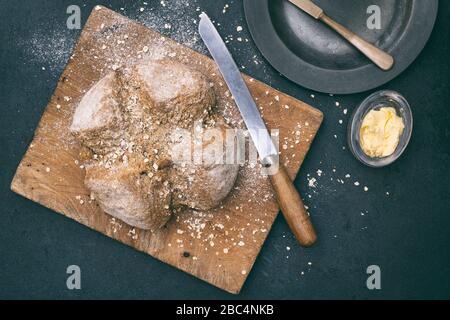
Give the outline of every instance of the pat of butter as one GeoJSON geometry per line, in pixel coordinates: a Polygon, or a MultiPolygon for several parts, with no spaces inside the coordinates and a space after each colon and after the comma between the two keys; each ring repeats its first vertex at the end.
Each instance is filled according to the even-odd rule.
{"type": "Polygon", "coordinates": [[[391,107],[384,107],[377,110],[372,110],[364,117],[360,131],[360,146],[365,154],[371,157],[386,157],[392,155],[397,147],[399,142],[399,139],[405,127],[402,118],[398,116],[395,109],[391,107]]]}

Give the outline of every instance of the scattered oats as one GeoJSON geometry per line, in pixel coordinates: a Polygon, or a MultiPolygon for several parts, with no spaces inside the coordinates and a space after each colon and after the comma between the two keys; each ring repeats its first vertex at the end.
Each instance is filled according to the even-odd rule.
{"type": "Polygon", "coordinates": [[[340,119],[339,122],[339,124],[342,124],[343,122],[344,121],[340,119]]]}
{"type": "Polygon", "coordinates": [[[386,192],[386,195],[389,196],[391,194],[388,192],[386,192]]]}
{"type": "Polygon", "coordinates": [[[84,204],[84,200],[80,200],[79,202],[82,206],[84,204]]]}
{"type": "Polygon", "coordinates": [[[236,32],[241,32],[243,30],[242,26],[237,26],[236,30],[238,31],[236,32]]]}
{"type": "Polygon", "coordinates": [[[317,182],[316,178],[310,178],[309,180],[308,178],[308,183],[309,187],[311,187],[315,188],[317,186],[317,182]]]}
{"type": "Polygon", "coordinates": [[[309,95],[312,96],[310,97],[314,99],[315,97],[315,95],[314,94],[309,95]]]}
{"type": "Polygon", "coordinates": [[[280,101],[280,97],[277,95],[276,94],[275,99],[276,101],[280,101]]]}
{"type": "Polygon", "coordinates": [[[348,111],[349,110],[345,109],[343,111],[344,115],[346,115],[348,111]]]}
{"type": "Polygon", "coordinates": [[[243,275],[245,275],[247,273],[246,270],[242,270],[241,273],[243,275]]]}
{"type": "Polygon", "coordinates": [[[246,244],[242,241],[241,240],[238,244],[238,246],[243,246],[246,244]]]}
{"type": "Polygon", "coordinates": [[[154,170],[158,170],[159,166],[158,168],[158,164],[154,163],[153,166],[154,170]]]}
{"type": "Polygon", "coordinates": [[[166,209],[169,209],[169,205],[165,205],[164,208],[164,209],[168,210],[166,209]]]}
{"type": "Polygon", "coordinates": [[[346,174],[345,177],[346,179],[347,177],[347,179],[351,177],[351,175],[350,174],[346,174]]]}
{"type": "Polygon", "coordinates": [[[290,251],[291,249],[288,245],[286,248],[287,251],[290,251]]]}
{"type": "Polygon", "coordinates": [[[182,234],[185,232],[183,230],[179,229],[177,229],[177,234],[182,234]]]}
{"type": "Polygon", "coordinates": [[[145,54],[146,53],[149,51],[149,47],[148,46],[144,46],[142,50],[145,54]]]}
{"type": "Polygon", "coordinates": [[[224,248],[223,251],[226,255],[229,251],[228,248],[224,248]]]}
{"type": "Polygon", "coordinates": [[[355,186],[359,186],[361,184],[357,181],[355,181],[354,184],[355,186]]]}
{"type": "Polygon", "coordinates": [[[142,12],[146,9],[143,7],[142,6],[139,10],[141,11],[139,12],[142,12]]]}
{"type": "Polygon", "coordinates": [[[220,224],[216,224],[215,226],[222,230],[224,229],[224,225],[219,223],[220,224]]]}
{"type": "Polygon", "coordinates": [[[211,247],[215,247],[213,246],[215,245],[213,241],[210,241],[209,243],[211,247]]]}
{"type": "Polygon", "coordinates": [[[312,264],[312,262],[307,262],[309,263],[307,264],[311,266],[312,264]]]}
{"type": "Polygon", "coordinates": [[[336,101],[335,104],[336,106],[340,106],[340,103],[336,101]]]}
{"type": "Polygon", "coordinates": [[[239,38],[238,36],[237,41],[242,42],[242,38],[240,36],[239,38]]]}
{"type": "Polygon", "coordinates": [[[364,186],[364,191],[367,192],[369,190],[367,186],[364,186]]]}
{"type": "Polygon", "coordinates": [[[46,170],[46,172],[50,172],[50,168],[48,167],[44,170],[46,170]]]}
{"type": "Polygon", "coordinates": [[[317,171],[317,175],[320,177],[322,174],[323,173],[322,170],[318,169],[317,171]]]}

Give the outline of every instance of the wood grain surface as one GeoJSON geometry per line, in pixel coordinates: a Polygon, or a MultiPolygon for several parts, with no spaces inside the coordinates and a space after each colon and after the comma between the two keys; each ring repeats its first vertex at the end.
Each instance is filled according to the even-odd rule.
{"type": "MultiPolygon", "coordinates": [[[[36,130],[34,138],[20,164],[11,185],[13,191],[119,241],[208,282],[231,293],[239,293],[267,236],[279,210],[268,178],[260,174],[258,166],[244,165],[240,170],[235,187],[219,208],[206,212],[184,211],[170,221],[167,226],[154,233],[132,227],[104,213],[95,201],[90,199],[89,192],[84,185],[84,172],[80,144],[67,132],[75,109],[85,92],[111,69],[150,58],[169,57],[186,63],[206,74],[214,86],[218,100],[217,107],[236,128],[244,125],[214,62],[208,58],[104,7],[96,7],[91,14],[36,130]]],[[[321,124],[323,116],[321,112],[256,80],[245,75],[246,81],[269,128],[279,130],[281,158],[291,178],[295,177],[315,135],[321,124]]]]}

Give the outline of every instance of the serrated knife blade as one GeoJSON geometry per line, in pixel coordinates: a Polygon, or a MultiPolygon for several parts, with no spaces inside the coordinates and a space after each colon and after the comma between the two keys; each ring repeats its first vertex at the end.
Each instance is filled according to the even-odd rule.
{"type": "Polygon", "coordinates": [[[270,156],[278,157],[278,152],[264,123],[262,119],[257,106],[236,64],[222,39],[214,25],[206,14],[202,13],[200,16],[199,29],[199,33],[212,56],[215,61],[229,88],[239,109],[254,144],[261,160],[262,161],[270,156]]]}
{"type": "Polygon", "coordinates": [[[233,96],[259,155],[261,163],[268,169],[268,175],[275,193],[280,208],[284,215],[288,224],[301,245],[306,246],[311,246],[316,241],[317,237],[313,226],[301,198],[292,182],[283,165],[279,163],[278,151],[274,144],[268,131],[262,119],[256,104],[247,87],[238,68],[221,37],[208,16],[204,13],[200,14],[199,32],[206,45],[219,68],[233,96]]]}

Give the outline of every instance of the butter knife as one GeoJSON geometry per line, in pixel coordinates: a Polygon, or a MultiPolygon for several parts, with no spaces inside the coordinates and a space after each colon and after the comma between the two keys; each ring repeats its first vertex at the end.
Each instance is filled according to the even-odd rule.
{"type": "Polygon", "coordinates": [[[314,18],[323,22],[340,34],[344,38],[350,42],[354,46],[381,69],[386,71],[392,68],[394,61],[393,57],[387,53],[366,41],[361,38],[349,30],[326,15],[322,9],[309,0],[288,0],[293,4],[314,18]]]}

